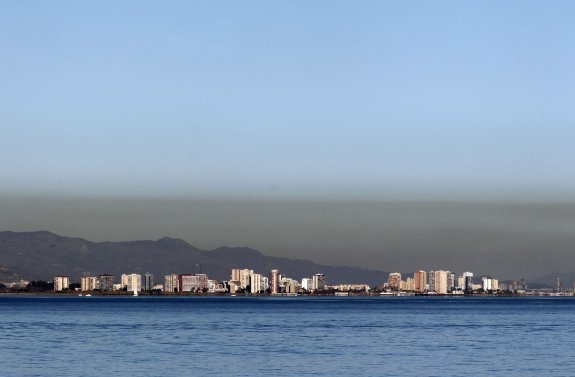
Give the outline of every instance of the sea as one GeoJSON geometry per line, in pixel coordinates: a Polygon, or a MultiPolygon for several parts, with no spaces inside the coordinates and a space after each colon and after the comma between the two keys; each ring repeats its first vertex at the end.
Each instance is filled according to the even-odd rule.
{"type": "Polygon", "coordinates": [[[154,297],[146,296],[78,297],[49,295],[45,296],[0,296],[0,376],[319,376],[575,376],[575,298],[569,297],[242,297],[154,297]]]}

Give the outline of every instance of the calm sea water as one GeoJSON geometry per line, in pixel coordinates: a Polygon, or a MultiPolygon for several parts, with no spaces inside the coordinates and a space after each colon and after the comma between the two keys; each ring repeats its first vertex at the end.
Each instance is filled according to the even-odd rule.
{"type": "Polygon", "coordinates": [[[180,298],[114,297],[0,297],[0,376],[328,376],[575,376],[575,298],[419,298],[415,297],[383,298],[308,298],[184,297],[180,298]]]}

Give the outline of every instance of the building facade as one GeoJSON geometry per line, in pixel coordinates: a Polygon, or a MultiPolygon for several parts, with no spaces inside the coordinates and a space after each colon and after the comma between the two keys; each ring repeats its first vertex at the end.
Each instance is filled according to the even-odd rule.
{"type": "Polygon", "coordinates": [[[70,283],[70,277],[68,276],[55,276],[53,281],[54,285],[54,291],[63,291],[69,289],[70,283]]]}

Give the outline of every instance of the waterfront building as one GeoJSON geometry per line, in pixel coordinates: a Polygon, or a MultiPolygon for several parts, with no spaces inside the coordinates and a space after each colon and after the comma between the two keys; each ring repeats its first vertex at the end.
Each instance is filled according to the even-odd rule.
{"type": "Polygon", "coordinates": [[[406,280],[405,285],[405,290],[408,291],[415,291],[415,282],[414,278],[410,277],[409,276],[406,280]]]}
{"type": "Polygon", "coordinates": [[[316,291],[317,290],[324,290],[326,285],[325,279],[325,275],[320,273],[317,273],[313,275],[312,280],[312,290],[316,291]]]}
{"type": "Polygon", "coordinates": [[[229,288],[229,292],[232,294],[234,294],[241,289],[239,281],[235,281],[231,280],[228,282],[229,288]]]}
{"type": "Polygon", "coordinates": [[[255,273],[251,275],[250,284],[250,291],[252,294],[256,294],[266,292],[267,288],[264,284],[264,279],[263,275],[255,273]]]}
{"type": "Polygon", "coordinates": [[[358,292],[367,292],[370,290],[370,286],[365,284],[337,284],[339,285],[330,286],[329,288],[333,289],[334,291],[345,292],[353,291],[358,292]]]}
{"type": "Polygon", "coordinates": [[[178,292],[178,276],[179,275],[175,274],[164,275],[164,292],[178,292]]]}
{"type": "Polygon", "coordinates": [[[469,292],[473,290],[473,273],[471,272],[464,272],[462,276],[463,278],[463,287],[462,287],[464,292],[469,292]]]}
{"type": "Polygon", "coordinates": [[[498,279],[492,279],[492,288],[494,291],[498,291],[499,289],[499,283],[498,279]]]}
{"type": "Polygon", "coordinates": [[[97,285],[99,290],[102,291],[113,291],[114,289],[114,276],[112,275],[107,274],[103,274],[98,276],[98,280],[97,285]]]}
{"type": "Polygon", "coordinates": [[[278,270],[274,268],[271,272],[269,281],[270,283],[270,289],[272,294],[275,294],[280,293],[280,279],[280,275],[278,270]]]}
{"type": "Polygon", "coordinates": [[[192,277],[192,287],[193,291],[198,292],[204,292],[208,290],[208,278],[207,274],[203,274],[201,273],[199,274],[193,274],[192,277]]]}
{"type": "Polygon", "coordinates": [[[179,274],[178,277],[178,292],[203,292],[208,289],[208,278],[206,274],[179,274]]]}
{"type": "Polygon", "coordinates": [[[236,269],[231,269],[230,277],[230,281],[235,281],[239,283],[239,287],[242,289],[246,289],[250,284],[251,277],[254,273],[254,271],[249,269],[240,269],[234,268],[236,269]]]}
{"type": "Polygon", "coordinates": [[[241,271],[240,269],[240,274],[239,279],[241,288],[245,289],[250,285],[251,277],[254,273],[254,271],[249,269],[242,269],[241,271]]]}
{"type": "Polygon", "coordinates": [[[144,280],[143,289],[146,291],[150,291],[153,289],[154,283],[154,275],[148,272],[144,275],[144,280]]]}
{"type": "Polygon", "coordinates": [[[240,281],[240,273],[241,269],[235,268],[230,270],[230,281],[240,281]]]}
{"type": "Polygon", "coordinates": [[[98,277],[94,276],[85,276],[81,277],[81,291],[92,291],[97,289],[98,285],[98,277]]]}
{"type": "Polygon", "coordinates": [[[402,283],[401,273],[397,272],[393,272],[395,273],[390,273],[388,277],[388,285],[390,290],[395,291],[399,291],[401,288],[401,281],[402,283]]]}
{"type": "Polygon", "coordinates": [[[448,271],[438,270],[440,271],[433,271],[429,274],[433,276],[433,285],[430,279],[430,290],[435,292],[438,294],[448,294],[448,271]]]}
{"type": "Polygon", "coordinates": [[[70,283],[70,277],[68,276],[55,276],[53,280],[54,286],[54,291],[61,291],[69,289],[70,283]]]}
{"type": "Polygon", "coordinates": [[[302,278],[301,286],[303,290],[311,291],[312,289],[313,283],[313,279],[311,278],[302,278]]]}
{"type": "Polygon", "coordinates": [[[428,274],[428,290],[430,291],[434,291],[435,293],[435,271],[429,271],[428,274]]]}
{"type": "Polygon", "coordinates": [[[122,274],[121,277],[121,284],[123,289],[125,288],[126,290],[131,292],[136,291],[142,291],[141,286],[142,288],[141,281],[141,275],[139,274],[133,273],[131,274],[122,274]]]}
{"type": "Polygon", "coordinates": [[[414,272],[414,291],[419,292],[425,292],[427,288],[427,275],[426,271],[421,270],[414,272]]]}
{"type": "Polygon", "coordinates": [[[527,284],[525,280],[525,279],[522,278],[518,280],[513,282],[513,290],[515,290],[519,292],[523,292],[527,291],[527,284]]]}
{"type": "Polygon", "coordinates": [[[465,281],[462,275],[457,278],[457,290],[462,291],[466,290],[465,289],[465,281]]]}
{"type": "Polygon", "coordinates": [[[497,279],[490,278],[486,277],[482,277],[482,289],[485,291],[497,291],[499,288],[499,283],[497,279]]]}
{"type": "Polygon", "coordinates": [[[222,293],[227,292],[227,289],[225,283],[221,283],[215,280],[208,279],[208,292],[211,293],[222,293]]]}
{"type": "Polygon", "coordinates": [[[448,285],[447,292],[450,293],[454,291],[455,291],[455,274],[449,271],[447,271],[447,287],[448,285]]]}
{"type": "Polygon", "coordinates": [[[178,277],[178,292],[191,292],[192,290],[192,275],[190,274],[179,274],[178,277]]]}
{"type": "Polygon", "coordinates": [[[299,291],[300,286],[298,281],[290,278],[285,278],[283,279],[282,280],[281,285],[283,288],[283,292],[288,293],[298,293],[299,291]]]}

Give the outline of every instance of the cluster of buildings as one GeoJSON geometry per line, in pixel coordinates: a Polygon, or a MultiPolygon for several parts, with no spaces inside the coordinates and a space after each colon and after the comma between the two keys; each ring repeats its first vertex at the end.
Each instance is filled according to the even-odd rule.
{"type": "MultiPolygon", "coordinates": [[[[328,288],[324,274],[318,273],[308,278],[303,278],[301,282],[283,275],[276,269],[271,270],[269,275],[257,273],[250,269],[243,269],[236,268],[231,269],[230,280],[221,282],[209,279],[206,274],[173,274],[165,275],[162,282],[158,284],[154,281],[154,274],[148,273],[143,275],[135,273],[120,275],[119,283],[115,281],[115,276],[107,274],[82,276],[80,280],[80,286],[76,289],[83,292],[94,291],[106,292],[119,291],[128,291],[132,292],[147,291],[159,291],[167,293],[181,293],[185,292],[204,293],[220,293],[283,294],[295,294],[305,292],[314,292],[323,291],[328,288]]],[[[62,291],[69,290],[72,284],[70,276],[55,276],[53,281],[54,285],[54,291],[62,291]]],[[[348,284],[335,287],[369,291],[369,285],[352,285],[348,284]]]]}
{"type": "Polygon", "coordinates": [[[230,279],[228,282],[230,293],[273,294],[296,294],[304,292],[311,293],[333,288],[326,285],[325,275],[321,273],[317,273],[312,276],[301,279],[301,281],[294,279],[282,274],[276,269],[271,270],[269,275],[257,273],[253,270],[248,268],[242,269],[231,269],[230,279]]]}
{"type": "MultiPolygon", "coordinates": [[[[435,294],[439,295],[483,293],[496,293],[502,291],[510,291],[523,294],[528,290],[524,279],[512,282],[502,282],[489,276],[475,277],[472,272],[465,272],[458,276],[448,270],[417,271],[404,279],[399,272],[390,273],[386,282],[377,290],[372,290],[367,284],[347,284],[327,285],[325,275],[320,272],[300,280],[293,279],[281,273],[276,269],[272,269],[269,274],[262,274],[248,268],[232,268],[229,280],[220,282],[209,278],[206,274],[167,274],[158,283],[154,279],[154,275],[150,273],[140,274],[136,273],[122,274],[116,282],[115,276],[107,274],[82,276],[77,290],[85,292],[92,291],[108,292],[117,291],[137,292],[142,291],[154,291],[168,293],[219,293],[242,294],[291,294],[329,292],[350,292],[392,294],[435,294]]],[[[68,291],[72,284],[69,276],[54,276],[54,291],[68,291]]]]}
{"type": "Polygon", "coordinates": [[[404,281],[400,272],[389,273],[388,282],[383,285],[384,292],[405,292],[435,294],[468,294],[476,292],[494,293],[500,291],[515,291],[520,293],[527,291],[527,285],[523,279],[509,283],[500,283],[499,280],[488,276],[483,276],[479,279],[474,279],[474,274],[471,272],[465,272],[456,277],[453,272],[444,270],[429,271],[419,270],[414,273],[412,277],[407,277],[404,281]]]}

